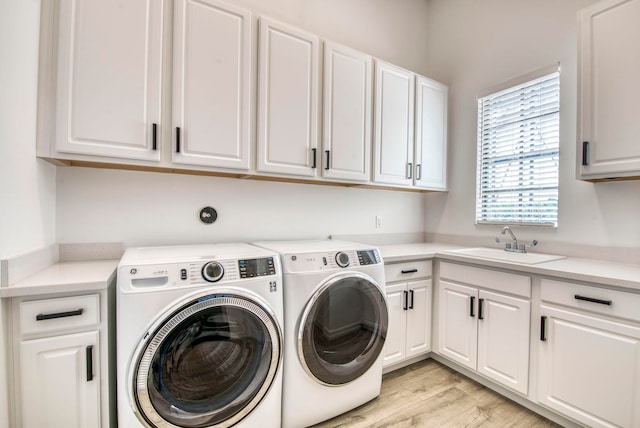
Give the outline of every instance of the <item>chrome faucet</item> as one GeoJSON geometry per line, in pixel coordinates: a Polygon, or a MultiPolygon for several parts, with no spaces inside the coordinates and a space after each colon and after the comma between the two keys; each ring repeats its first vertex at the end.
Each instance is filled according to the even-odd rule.
{"type": "Polygon", "coordinates": [[[516,236],[510,228],[510,226],[504,226],[501,232],[504,236],[508,232],[513,242],[505,244],[505,251],[516,252],[522,253],[526,252],[524,245],[519,245],[516,236]]]}

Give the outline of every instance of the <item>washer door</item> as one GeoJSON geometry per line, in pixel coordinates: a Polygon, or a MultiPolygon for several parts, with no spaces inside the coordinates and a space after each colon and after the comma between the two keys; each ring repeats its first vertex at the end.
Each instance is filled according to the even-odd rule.
{"type": "Polygon", "coordinates": [[[333,276],[317,290],[307,304],[300,321],[298,333],[298,350],[299,358],[305,371],[316,381],[325,385],[342,385],[357,379],[372,366],[382,351],[388,327],[388,314],[385,298],[375,280],[365,274],[352,272],[333,276]]]}
{"type": "Polygon", "coordinates": [[[276,375],[281,359],[281,332],[270,312],[257,302],[238,295],[215,294],[205,296],[189,302],[166,319],[146,341],[136,365],[133,381],[133,394],[140,414],[152,427],[227,427],[235,424],[255,408],[268,391],[276,375]]]}

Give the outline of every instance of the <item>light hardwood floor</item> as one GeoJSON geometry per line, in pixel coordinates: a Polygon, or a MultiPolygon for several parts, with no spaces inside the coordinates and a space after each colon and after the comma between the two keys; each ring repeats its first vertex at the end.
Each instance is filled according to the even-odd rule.
{"type": "Polygon", "coordinates": [[[433,360],[429,359],[389,373],[383,377],[382,388],[380,396],[360,407],[330,420],[314,426],[313,428],[362,428],[447,427],[453,428],[462,427],[558,427],[560,426],[540,416],[433,360]]]}

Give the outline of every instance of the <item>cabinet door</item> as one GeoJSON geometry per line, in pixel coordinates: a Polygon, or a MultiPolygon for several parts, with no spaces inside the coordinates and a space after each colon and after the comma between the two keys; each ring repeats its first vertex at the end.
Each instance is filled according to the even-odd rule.
{"type": "Polygon", "coordinates": [[[384,348],[383,366],[387,366],[403,360],[406,356],[406,332],[407,306],[407,296],[406,283],[386,285],[386,292],[388,315],[388,328],[384,348]]]}
{"type": "Polygon", "coordinates": [[[448,89],[445,85],[421,76],[416,76],[416,85],[415,162],[414,185],[421,188],[437,190],[446,190],[447,186],[446,178],[447,172],[447,117],[448,89]]]}
{"type": "Polygon", "coordinates": [[[319,40],[316,36],[260,17],[259,52],[259,90],[258,113],[257,160],[257,171],[312,177],[316,175],[316,167],[320,162],[317,151],[318,125],[318,100],[319,40]]]}
{"type": "Polygon", "coordinates": [[[530,327],[530,301],[482,290],[479,292],[478,311],[478,353],[477,370],[489,378],[521,393],[527,396],[528,390],[530,327]]]}
{"type": "Polygon", "coordinates": [[[406,357],[409,357],[427,352],[431,350],[431,319],[432,297],[432,280],[423,280],[408,283],[409,301],[407,316],[407,348],[406,357]]]}
{"type": "Polygon", "coordinates": [[[59,8],[56,99],[56,134],[55,147],[57,152],[150,160],[159,160],[159,145],[161,110],[162,30],[164,1],[133,1],[123,2],[101,1],[61,0],[59,8]],[[157,137],[154,144],[154,133],[157,137]]]}
{"type": "Polygon", "coordinates": [[[370,177],[371,145],[372,67],[372,60],[370,56],[338,45],[326,43],[324,54],[324,104],[322,173],[324,177],[356,181],[368,181],[370,177]]]}
{"type": "Polygon", "coordinates": [[[251,37],[251,12],[214,0],[180,0],[174,4],[173,132],[174,140],[172,162],[244,170],[250,169],[251,74],[252,66],[251,37]]]}
{"type": "Polygon", "coordinates": [[[23,426],[27,428],[53,427],[80,428],[100,427],[100,372],[98,331],[22,341],[20,345],[20,362],[21,392],[20,403],[23,426]],[[93,377],[89,378],[90,370],[93,377]],[[87,347],[92,347],[90,352],[87,347]]]}
{"type": "Polygon", "coordinates": [[[636,43],[640,38],[640,0],[609,0],[599,2],[579,13],[580,31],[579,100],[579,133],[578,164],[581,169],[581,178],[610,178],[626,176],[640,177],[640,145],[637,140],[640,133],[640,78],[640,57],[636,43]],[[588,144],[584,160],[582,150],[584,141],[588,144]]]}
{"type": "Polygon", "coordinates": [[[446,281],[439,281],[439,309],[438,330],[439,334],[438,341],[438,352],[456,362],[472,369],[476,370],[477,346],[477,303],[478,289],[451,283],[446,281]]]}
{"type": "Polygon", "coordinates": [[[411,72],[377,60],[376,66],[375,101],[374,162],[374,182],[408,186],[412,184],[413,170],[414,124],[414,76],[411,72]]]}
{"type": "Polygon", "coordinates": [[[640,407],[637,402],[640,395],[640,328],[542,305],[541,316],[545,318],[545,329],[540,337],[547,340],[539,342],[538,399],[541,403],[591,427],[640,427],[640,407]]]}

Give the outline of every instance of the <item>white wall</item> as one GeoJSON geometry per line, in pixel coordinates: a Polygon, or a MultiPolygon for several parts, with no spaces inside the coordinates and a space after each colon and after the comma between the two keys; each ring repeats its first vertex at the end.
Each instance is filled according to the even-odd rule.
{"type": "Polygon", "coordinates": [[[60,242],[97,242],[120,241],[130,246],[284,239],[324,238],[332,234],[362,234],[422,232],[424,213],[423,195],[415,193],[235,179],[174,174],[89,169],[85,168],[59,168],[58,173],[58,238],[60,242]],[[199,210],[206,206],[213,206],[219,215],[217,221],[210,225],[202,224],[198,218],[199,210]],[[383,216],[383,229],[375,229],[375,215],[383,216]]]}
{"type": "MultiPolygon", "coordinates": [[[[35,137],[39,20],[40,2],[36,0],[0,0],[0,57],[2,61],[0,72],[1,97],[0,102],[0,259],[7,258],[45,246],[55,241],[55,167],[35,159],[35,137]]],[[[5,331],[6,301],[0,302],[0,321],[2,325],[0,332],[0,427],[8,427],[6,356],[7,349],[5,331]]]]}
{"type": "Polygon", "coordinates": [[[477,237],[500,235],[498,226],[475,226],[476,110],[478,93],[508,79],[557,62],[561,62],[561,153],[559,199],[559,225],[557,229],[533,228],[516,228],[517,237],[546,241],[603,246],[638,247],[640,243],[640,182],[614,182],[594,184],[575,180],[577,67],[577,10],[596,2],[592,0],[455,0],[430,0],[428,26],[428,74],[450,84],[450,121],[449,192],[445,194],[431,194],[426,197],[425,231],[429,233],[477,237]]]}
{"type": "MultiPolygon", "coordinates": [[[[57,174],[57,238],[59,242],[122,241],[128,246],[269,239],[285,239],[325,237],[331,234],[361,234],[422,232],[424,227],[424,195],[417,193],[243,180],[196,176],[75,168],[59,168],[57,174]],[[196,217],[201,207],[211,205],[218,210],[219,220],[211,226],[202,225],[196,217]],[[382,215],[383,229],[375,229],[375,215],[382,215]]],[[[253,11],[257,15],[265,15],[419,72],[423,72],[427,62],[427,53],[422,43],[426,38],[427,1],[423,0],[325,0],[321,1],[297,0],[226,0],[253,11]]]]}

